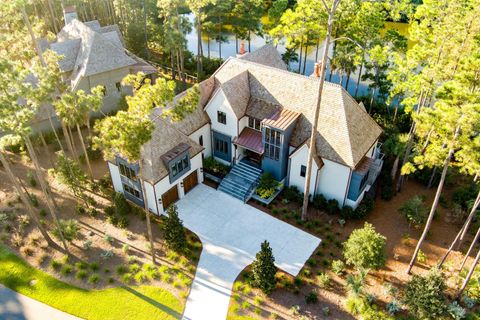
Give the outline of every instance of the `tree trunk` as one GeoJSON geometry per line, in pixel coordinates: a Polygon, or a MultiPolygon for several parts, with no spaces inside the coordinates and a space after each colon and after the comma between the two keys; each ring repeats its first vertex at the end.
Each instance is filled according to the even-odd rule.
{"type": "Polygon", "coordinates": [[[350,79],[351,73],[352,72],[348,72],[347,75],[346,79],[345,88],[347,91],[348,93],[348,87],[350,79]]]}
{"type": "Polygon", "coordinates": [[[79,137],[85,158],[85,159],[89,173],[90,179],[93,183],[94,181],[93,170],[92,170],[88,154],[84,141],[81,130],[79,125],[77,124],[76,126],[78,135],[79,137]]]}
{"type": "MultiPolygon", "coordinates": [[[[411,260],[407,269],[407,274],[410,274],[412,268],[416,260],[419,251],[422,244],[426,237],[431,225],[435,212],[437,208],[442,191],[449,165],[454,152],[454,148],[450,148],[447,156],[444,162],[444,164],[441,177],[433,203],[423,232],[418,242],[411,260]]],[[[458,124],[453,139],[455,142],[458,137],[460,131],[460,127],[458,124]]]]}
{"type": "Polygon", "coordinates": [[[430,178],[428,183],[427,188],[430,189],[433,185],[435,179],[437,167],[434,167],[430,178]]]}
{"type": "Polygon", "coordinates": [[[363,67],[363,62],[360,66],[359,70],[359,74],[357,78],[355,90],[355,98],[357,97],[358,93],[359,86],[361,78],[363,67]]]}
{"type": "MultiPolygon", "coordinates": [[[[457,234],[455,238],[451,244],[449,248],[445,254],[439,265],[439,267],[441,267],[453,249],[453,248],[457,247],[457,249],[458,249],[462,242],[463,238],[468,230],[470,224],[472,220],[475,215],[478,208],[480,204],[480,190],[479,192],[476,199],[474,204],[464,224],[457,234]]],[[[467,258],[470,252],[466,255],[467,258]]],[[[475,240],[473,244],[476,242],[475,240]]]]}
{"type": "Polygon", "coordinates": [[[460,268],[460,270],[463,270],[463,268],[468,258],[477,242],[480,237],[480,228],[478,228],[477,232],[466,254],[465,255],[464,259],[462,261],[460,268]]]}
{"type": "Polygon", "coordinates": [[[48,146],[44,138],[43,134],[41,130],[38,130],[40,139],[46,155],[50,165],[53,169],[54,165],[51,156],[51,154],[48,148],[48,146]]]}
{"type": "Polygon", "coordinates": [[[308,45],[305,46],[304,60],[303,65],[303,69],[302,74],[305,75],[306,69],[306,65],[308,50],[308,45]]]}
{"type": "Polygon", "coordinates": [[[235,40],[236,50],[236,54],[238,54],[239,53],[238,48],[238,37],[236,33],[235,36],[235,40]]]}
{"type": "Polygon", "coordinates": [[[298,71],[297,71],[300,75],[302,61],[302,57],[303,43],[303,38],[300,45],[300,53],[298,61],[298,71]]]}
{"type": "Polygon", "coordinates": [[[18,194],[22,202],[25,207],[28,214],[37,226],[40,232],[49,245],[55,244],[53,240],[48,234],[40,222],[37,216],[33,207],[30,202],[30,199],[27,199],[26,193],[22,189],[17,179],[14,175],[12,171],[9,163],[1,150],[0,152],[0,161],[3,165],[10,180],[15,190],[18,194]]]}
{"type": "MultiPolygon", "coordinates": [[[[322,96],[323,95],[319,94],[317,100],[313,121],[313,127],[311,131],[306,172],[304,191],[304,195],[301,218],[304,222],[307,218],[310,190],[310,185],[313,161],[313,157],[316,152],[316,140],[318,125],[322,96]]],[[[328,18],[326,39],[322,58],[319,83],[318,92],[323,92],[328,54],[334,18],[335,10],[340,0],[335,0],[332,5],[332,9],[330,10],[328,18]]]]}
{"type": "Polygon", "coordinates": [[[46,65],[45,60],[44,60],[42,51],[38,42],[36,39],[27,14],[24,6],[22,6],[21,9],[22,14],[25,25],[26,25],[30,35],[32,43],[36,51],[42,65],[42,66],[46,67],[46,65]]]}
{"type": "Polygon", "coordinates": [[[477,253],[477,254],[472,266],[471,267],[468,274],[467,275],[456,297],[456,299],[462,298],[461,297],[468,283],[472,276],[480,258],[480,249],[477,253]]]}
{"type": "Polygon", "coordinates": [[[318,39],[316,45],[315,61],[316,62],[318,62],[318,58],[319,48],[320,39],[318,39]]]}
{"type": "Polygon", "coordinates": [[[200,81],[202,70],[203,72],[203,64],[202,60],[203,56],[203,52],[201,38],[201,23],[200,12],[198,12],[198,14],[196,18],[197,20],[197,73],[198,81],[200,81]]]}
{"type": "Polygon", "coordinates": [[[48,117],[50,125],[53,131],[57,142],[60,148],[65,155],[65,151],[58,135],[56,131],[56,129],[53,123],[52,116],[48,117]]]}
{"type": "Polygon", "coordinates": [[[139,179],[144,199],[144,209],[146,214],[147,230],[148,235],[150,243],[150,248],[152,260],[152,264],[156,264],[156,260],[154,243],[152,231],[151,226],[151,214],[148,205],[147,197],[141,172],[142,172],[141,161],[139,161],[140,165],[139,172],[139,179]]]}
{"type": "Polygon", "coordinates": [[[210,60],[210,36],[208,36],[207,39],[207,56],[210,60]]]}
{"type": "Polygon", "coordinates": [[[251,52],[251,32],[252,31],[248,30],[248,51],[251,52]]]}
{"type": "Polygon", "coordinates": [[[56,19],[55,15],[51,1],[52,0],[47,0],[49,13],[50,13],[52,21],[52,24],[56,34],[58,34],[59,30],[56,19]]]}
{"type": "Polygon", "coordinates": [[[143,0],[143,11],[144,35],[145,47],[146,55],[147,59],[150,59],[150,54],[148,46],[148,41],[147,26],[146,9],[145,0],[143,0]]]}
{"type": "Polygon", "coordinates": [[[60,238],[67,255],[70,255],[70,253],[65,239],[56,214],[54,200],[48,185],[43,176],[43,174],[37,157],[30,139],[27,135],[23,137],[28,151],[34,165],[36,174],[43,193],[46,199],[46,203],[53,220],[59,231],[60,238]]]}
{"type": "Polygon", "coordinates": [[[75,143],[74,137],[70,126],[67,126],[68,136],[69,139],[72,146],[72,150],[74,154],[74,158],[78,161],[77,150],[75,143]]]}

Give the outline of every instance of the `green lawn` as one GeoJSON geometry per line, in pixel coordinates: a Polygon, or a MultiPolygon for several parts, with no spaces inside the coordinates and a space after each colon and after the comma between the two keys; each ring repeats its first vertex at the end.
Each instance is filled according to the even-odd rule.
{"type": "Polygon", "coordinates": [[[121,287],[102,290],[87,290],[73,286],[58,280],[44,272],[34,268],[5,248],[0,245],[0,283],[20,293],[76,316],[87,319],[134,319],[138,320],[143,319],[149,320],[156,319],[180,319],[183,307],[182,303],[170,293],[162,289],[150,286],[121,287]],[[37,281],[34,286],[28,285],[33,278],[37,281]]]}

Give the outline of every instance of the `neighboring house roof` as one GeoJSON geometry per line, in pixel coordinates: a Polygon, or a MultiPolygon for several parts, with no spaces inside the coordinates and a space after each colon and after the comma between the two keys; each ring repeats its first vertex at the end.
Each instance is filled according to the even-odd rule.
{"type": "MultiPolygon", "coordinates": [[[[213,76],[220,87],[235,80],[238,75],[248,72],[250,98],[245,112],[258,118],[264,112],[261,107],[267,105],[272,109],[277,105],[300,114],[290,144],[297,148],[309,138],[318,97],[319,78],[308,77],[270,66],[264,65],[244,59],[229,58],[216,72],[213,76]],[[255,110],[256,105],[259,109],[255,110]]],[[[318,156],[354,168],[361,160],[381,134],[382,130],[374,120],[366,112],[347,92],[344,88],[336,84],[325,82],[319,119],[316,144],[318,156]]],[[[242,82],[240,87],[245,86],[242,82]]],[[[232,87],[230,90],[235,91],[232,87]]]]}
{"type": "Polygon", "coordinates": [[[161,157],[164,156],[169,152],[180,145],[189,147],[187,147],[190,158],[192,158],[203,150],[203,147],[175,128],[170,121],[154,114],[152,114],[152,120],[155,125],[151,140],[142,146],[142,172],[141,172],[143,179],[153,184],[168,176],[169,172],[167,166],[161,157]]]}
{"type": "Polygon", "coordinates": [[[123,44],[123,40],[119,31],[118,26],[101,27],[98,21],[95,20],[83,23],[75,19],[61,29],[57,36],[57,42],[50,45],[51,49],[63,55],[67,58],[67,62],[61,62],[60,66],[64,72],[72,71],[71,80],[73,80],[72,87],[74,88],[82,76],[88,76],[138,64],[136,60],[126,54],[123,44]]]}

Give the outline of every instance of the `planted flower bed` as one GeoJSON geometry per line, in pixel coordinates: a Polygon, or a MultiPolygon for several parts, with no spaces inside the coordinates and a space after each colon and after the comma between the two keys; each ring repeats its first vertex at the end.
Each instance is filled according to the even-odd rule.
{"type": "Polygon", "coordinates": [[[284,186],[282,183],[274,179],[270,173],[264,173],[261,177],[258,185],[252,197],[254,199],[260,202],[268,205],[275,199],[282,190],[284,186]]]}
{"type": "Polygon", "coordinates": [[[228,174],[231,168],[228,166],[221,163],[217,161],[212,157],[209,157],[203,160],[203,168],[204,176],[209,179],[217,183],[220,183],[223,178],[228,174]]]}

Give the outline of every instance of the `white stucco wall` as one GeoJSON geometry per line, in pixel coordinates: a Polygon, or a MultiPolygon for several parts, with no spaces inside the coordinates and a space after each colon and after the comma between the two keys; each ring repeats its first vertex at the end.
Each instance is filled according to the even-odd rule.
{"type": "Polygon", "coordinates": [[[157,213],[155,198],[154,191],[152,184],[148,183],[149,182],[144,182],[144,187],[146,195],[145,200],[146,198],[148,207],[152,212],[157,213]]]}
{"type": "Polygon", "coordinates": [[[337,163],[326,159],[322,159],[325,165],[321,168],[317,184],[317,193],[321,193],[328,199],[336,199],[339,203],[340,206],[343,206],[344,201],[348,189],[350,174],[350,168],[337,163]]]}
{"type": "Polygon", "coordinates": [[[203,138],[203,147],[205,148],[203,152],[205,157],[208,157],[212,155],[211,137],[211,133],[210,124],[206,124],[206,125],[196,131],[189,136],[192,140],[198,143],[199,143],[199,137],[202,136],[203,138]]]}
{"type": "Polygon", "coordinates": [[[123,194],[123,188],[122,184],[119,170],[118,166],[108,161],[108,165],[112,181],[113,187],[116,192],[122,192],[123,194]]]}
{"type": "MultiPolygon", "coordinates": [[[[304,192],[305,178],[300,175],[301,165],[306,165],[308,156],[308,148],[305,144],[296,151],[290,156],[289,166],[289,186],[297,186],[300,192],[304,192]]],[[[315,162],[313,162],[312,175],[310,183],[310,195],[313,195],[315,192],[315,186],[318,167],[315,162]]]]}
{"type": "MultiPolygon", "coordinates": [[[[181,184],[184,178],[194,171],[198,172],[197,173],[198,183],[203,183],[203,174],[199,171],[202,166],[201,152],[194,157],[190,160],[191,162],[191,169],[186,173],[172,183],[170,183],[168,176],[163,179],[155,184],[155,189],[156,201],[158,202],[158,199],[161,199],[162,195],[176,185],[177,187],[179,198],[183,198],[185,194],[184,189],[181,184]]],[[[161,203],[158,203],[158,207],[160,213],[164,213],[164,209],[161,203]]],[[[152,211],[158,214],[156,208],[152,211]]],[[[155,202],[152,203],[155,205],[155,202]]],[[[150,200],[149,203],[150,206],[150,200]]]]}
{"type": "Polygon", "coordinates": [[[220,88],[206,106],[205,110],[211,120],[211,129],[213,130],[232,137],[232,139],[238,135],[238,120],[222,90],[220,88]],[[226,116],[226,124],[219,123],[217,120],[217,111],[225,112],[226,116]]]}

